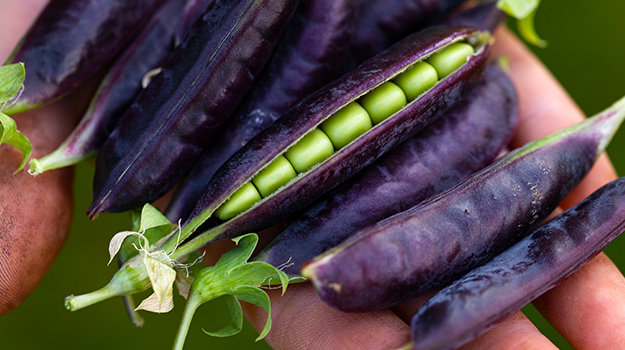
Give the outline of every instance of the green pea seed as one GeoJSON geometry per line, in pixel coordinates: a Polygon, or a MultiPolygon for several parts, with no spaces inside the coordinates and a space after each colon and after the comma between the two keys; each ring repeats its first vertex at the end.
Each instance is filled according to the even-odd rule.
{"type": "Polygon", "coordinates": [[[379,123],[401,109],[407,103],[405,94],[397,85],[391,82],[385,82],[363,96],[360,100],[361,105],[368,113],[374,125],[379,123]]]}
{"type": "Polygon", "coordinates": [[[346,145],[368,130],[372,128],[372,123],[370,118],[366,111],[357,102],[351,102],[351,103],[339,110],[322,123],[320,127],[326,134],[332,142],[334,148],[338,150],[346,145]]]}
{"type": "Polygon", "coordinates": [[[285,184],[292,179],[297,176],[297,174],[287,159],[283,156],[280,156],[257,174],[252,180],[253,183],[260,193],[261,197],[266,197],[285,184]]]}
{"type": "Polygon", "coordinates": [[[321,162],[331,156],[334,152],[334,148],[328,136],[319,129],[316,129],[306,135],[297,143],[289,148],[285,153],[285,155],[295,170],[299,173],[305,172],[314,165],[321,162]]]}
{"type": "Polygon", "coordinates": [[[414,65],[394,78],[394,82],[401,88],[407,97],[408,101],[412,101],[422,93],[434,85],[438,80],[438,75],[436,69],[426,62],[419,62],[414,65]]]}
{"type": "Polygon", "coordinates": [[[248,209],[255,203],[261,200],[261,196],[251,182],[248,182],[240,188],[225,202],[216,210],[215,215],[222,220],[227,220],[248,209]]]}
{"type": "Polygon", "coordinates": [[[470,45],[466,43],[454,43],[443,50],[431,56],[427,61],[430,64],[435,68],[438,73],[439,79],[446,76],[455,70],[467,61],[467,56],[474,54],[474,48],[470,45]]]}

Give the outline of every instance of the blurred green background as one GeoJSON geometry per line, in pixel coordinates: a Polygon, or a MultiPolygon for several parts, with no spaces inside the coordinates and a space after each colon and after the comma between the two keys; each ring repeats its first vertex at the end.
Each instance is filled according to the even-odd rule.
{"type": "MultiPolygon", "coordinates": [[[[155,349],[170,348],[181,316],[183,301],[179,296],[175,300],[176,307],[171,313],[160,315],[143,313],[147,324],[142,328],[134,328],[126,316],[121,299],[107,301],[74,313],[67,312],[63,306],[63,298],[69,294],[80,294],[94,290],[106,284],[117,268],[113,266],[106,267],[108,241],[114,232],[129,229],[129,221],[126,215],[105,215],[91,223],[84,214],[91,200],[90,184],[93,173],[92,165],[80,165],[76,171],[74,223],[66,244],[57,260],[37,290],[16,310],[0,318],[0,336],[3,348],[36,349],[62,348],[67,349],[123,349],[132,348],[155,349]]],[[[596,0],[591,2],[580,0],[543,0],[536,17],[536,26],[539,34],[550,43],[547,49],[532,48],[558,79],[588,116],[605,108],[625,93],[625,33],[625,3],[621,0],[596,0]]],[[[202,329],[215,330],[228,323],[225,302],[219,300],[200,307],[194,318],[186,344],[186,349],[216,348],[267,349],[266,342],[253,342],[257,334],[249,324],[245,324],[243,332],[235,337],[222,339],[211,338],[203,333],[202,329]]],[[[609,148],[608,152],[620,176],[625,175],[625,128],[621,128],[609,148]]],[[[525,310],[544,332],[561,348],[572,348],[544,322],[531,306],[525,310]]],[[[625,236],[608,245],[606,252],[625,272],[625,236]]]]}

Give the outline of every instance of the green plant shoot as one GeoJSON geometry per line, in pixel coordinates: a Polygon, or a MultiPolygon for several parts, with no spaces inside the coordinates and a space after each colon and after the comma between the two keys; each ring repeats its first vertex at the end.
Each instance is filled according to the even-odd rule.
{"type": "Polygon", "coordinates": [[[5,106],[11,103],[11,100],[19,94],[22,88],[25,77],[25,71],[23,62],[4,66],[0,66],[0,144],[6,143],[15,147],[22,153],[23,159],[15,172],[22,170],[30,157],[32,151],[32,147],[27,137],[17,130],[15,121],[10,117],[2,112],[5,106]]]}

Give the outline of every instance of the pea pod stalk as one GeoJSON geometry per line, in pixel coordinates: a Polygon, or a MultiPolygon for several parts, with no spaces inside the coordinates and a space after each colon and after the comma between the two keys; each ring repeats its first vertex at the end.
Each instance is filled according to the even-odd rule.
{"type": "Polygon", "coordinates": [[[408,210],[357,232],[347,241],[303,266],[302,275],[312,281],[321,297],[332,307],[346,311],[365,311],[381,309],[409,300],[449,281],[515,243],[552,211],[588,172],[595,160],[604,150],[625,117],[625,97],[603,112],[579,124],[528,144],[510,153],[492,165],[451,189],[408,210]]]}
{"type": "Polygon", "coordinates": [[[94,199],[88,213],[92,218],[103,212],[116,212],[130,210],[158,198],[184,176],[202,150],[221,125],[234,110],[265,64],[295,9],[298,1],[276,0],[238,0],[234,1],[219,1],[195,23],[184,42],[177,47],[163,66],[161,73],[157,75],[126,112],[103,146],[97,160],[94,182],[94,199]]]}
{"type": "Polygon", "coordinates": [[[484,264],[476,268],[437,293],[421,307],[411,320],[411,349],[455,349],[470,341],[502,321],[545,292],[562,282],[595,256],[610,242],[625,230],[625,178],[620,178],[605,185],[581,202],[539,228],[516,244],[484,264]]]}
{"type": "Polygon", "coordinates": [[[254,83],[253,87],[241,104],[206,148],[198,160],[177,190],[166,211],[166,215],[171,221],[186,220],[205,189],[207,184],[219,167],[233,154],[253,137],[302,99],[333,80],[339,77],[341,67],[335,62],[342,62],[347,45],[353,35],[358,6],[358,0],[310,0],[300,3],[296,12],[268,63],[254,83]]]}
{"type": "MultiPolygon", "coordinates": [[[[297,105],[239,150],[216,174],[191,218],[184,223],[174,239],[165,240],[155,245],[152,250],[161,250],[174,261],[181,260],[190,253],[216,240],[241,235],[281,220],[299,207],[307,204],[370,163],[383,153],[413,135],[433,121],[439,111],[455,103],[478,82],[485,67],[488,55],[490,34],[468,28],[449,28],[439,27],[429,29],[409,37],[389,50],[363,64],[358,70],[348,74],[312,95],[297,105]],[[475,47],[474,54],[462,57],[460,67],[442,79],[406,106],[356,139],[324,161],[295,179],[248,210],[192,239],[188,239],[235,191],[287,149],[311,132],[334,112],[401,73],[408,68],[459,42],[471,42],[475,47]]],[[[71,296],[66,299],[66,308],[76,310],[101,300],[104,295],[108,297],[131,294],[150,285],[148,277],[138,261],[132,259],[122,266],[114,278],[102,291],[80,296],[71,296]]]]}
{"type": "Polygon", "coordinates": [[[100,1],[78,0],[74,1],[52,0],[44,9],[7,60],[6,64],[21,62],[25,64],[27,71],[24,91],[14,103],[6,108],[5,113],[11,114],[42,106],[61,98],[105,65],[140,31],[165,0],[142,0],[132,1],[120,0],[100,1]]]}
{"type": "Polygon", "coordinates": [[[148,72],[160,66],[173,49],[176,36],[180,35],[177,21],[195,21],[198,15],[185,12],[187,0],[169,0],[155,15],[124,52],[115,62],[101,83],[87,111],[80,122],[64,142],[52,153],[42,158],[31,160],[29,174],[38,175],[45,171],[76,164],[95,155],[117,123],[122,114],[131,105],[135,98],[142,89],[142,81],[148,72]]]}
{"type": "MultiPolygon", "coordinates": [[[[484,74],[484,78],[462,101],[452,108],[443,112],[443,116],[426,129],[383,156],[333,191],[329,198],[319,201],[293,222],[253,260],[265,262],[280,268],[291,277],[300,277],[299,272],[302,265],[309,260],[342,242],[355,232],[390,216],[406,210],[427,198],[451,187],[474,172],[480,170],[490,164],[507,144],[511,138],[517,123],[517,98],[512,82],[501,69],[491,64],[484,74]]],[[[302,277],[293,281],[303,281],[302,277]]]]}

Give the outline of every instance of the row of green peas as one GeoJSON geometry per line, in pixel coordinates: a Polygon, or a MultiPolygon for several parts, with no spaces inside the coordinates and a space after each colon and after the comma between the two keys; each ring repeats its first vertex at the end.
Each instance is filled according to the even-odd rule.
{"type": "Polygon", "coordinates": [[[474,54],[474,48],[467,43],[459,42],[448,46],[443,50],[430,56],[426,61],[417,62],[390,81],[385,82],[372,90],[355,102],[351,102],[326,119],[320,126],[307,134],[283,154],[275,159],[238,190],[216,210],[215,215],[222,220],[227,220],[248,209],[263,198],[268,196],[295,177],[328,158],[334,153],[398,111],[436,84],[441,79],[457,69],[467,61],[467,57],[474,54]]]}

